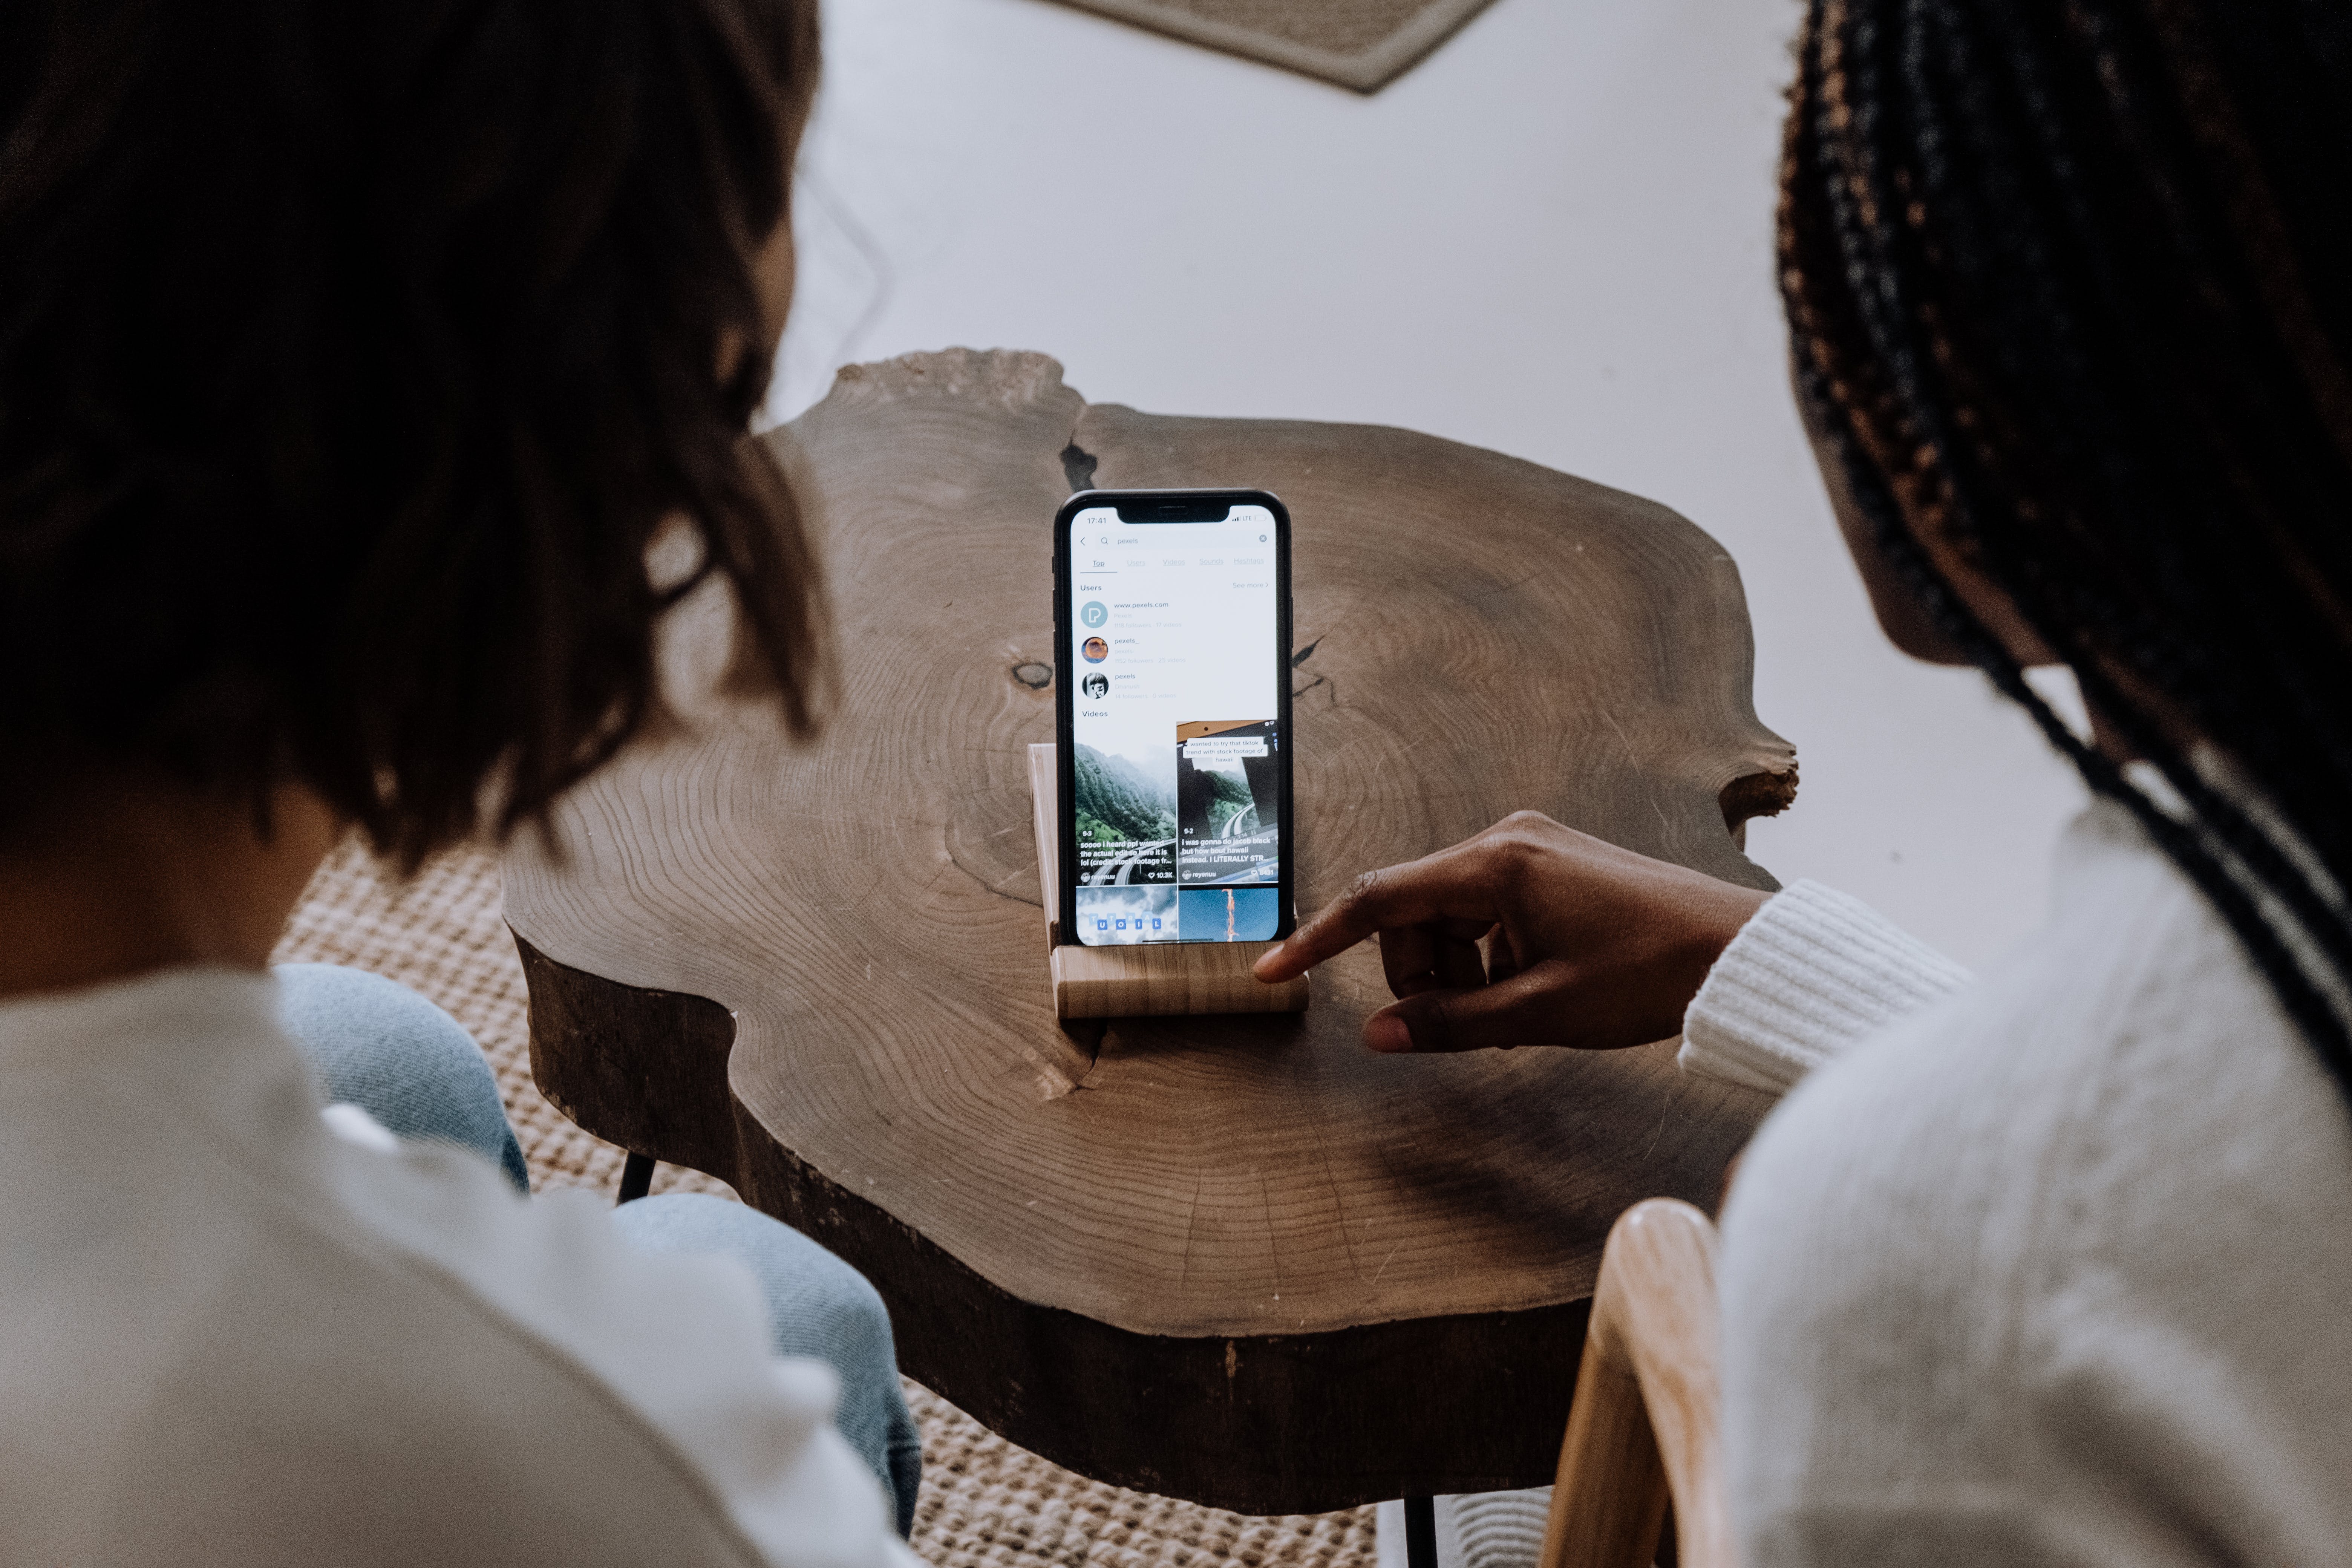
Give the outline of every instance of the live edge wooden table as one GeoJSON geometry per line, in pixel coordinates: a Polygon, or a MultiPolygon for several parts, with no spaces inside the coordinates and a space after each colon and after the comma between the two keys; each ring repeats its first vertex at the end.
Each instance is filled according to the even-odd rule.
{"type": "Polygon", "coordinates": [[[890,1308],[903,1369],[1009,1439],[1087,1477],[1249,1513],[1315,1512],[1381,1499],[1540,1485],[1552,1478],[1605,1230],[1631,1202],[1663,1194],[1706,1204],[1764,1105],[1747,1092],[1677,1073],[1670,1047],[1380,1058],[1359,1045],[1360,1022],[1388,996],[1370,945],[1320,968],[1306,1014],[1056,1026],[1047,979],[1024,748],[1055,734],[1050,518],[1073,488],[1229,485],[1272,489],[1294,514],[1296,787],[1300,907],[1318,908],[1359,872],[1443,847],[1522,807],[1746,886],[1775,886],[1741,851],[1742,823],[1794,795],[1794,752],[1751,712],[1751,638],[1735,564],[1702,531],[1660,505],[1492,453],[1391,428],[1151,416],[1084,401],[1045,355],[955,351],[845,370],[828,399],[772,438],[820,539],[837,616],[839,709],[818,742],[795,748],[761,708],[705,694],[727,667],[728,606],[713,589],[685,605],[666,655],[682,721],[637,743],[565,801],[548,845],[521,837],[505,861],[505,906],[528,972],[533,1071],[550,1099],[587,1130],[634,1152],[711,1173],[862,1269],[890,1308]]]}

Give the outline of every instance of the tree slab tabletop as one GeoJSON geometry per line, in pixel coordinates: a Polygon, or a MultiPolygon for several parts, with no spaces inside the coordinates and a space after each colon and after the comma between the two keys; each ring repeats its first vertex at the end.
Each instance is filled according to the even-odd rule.
{"type": "Polygon", "coordinates": [[[1321,968],[1306,1014],[1055,1024],[1049,985],[1024,750],[1054,736],[1050,517],[1073,487],[1258,486],[1283,496],[1294,516],[1296,770],[1300,907],[1319,907],[1360,870],[1438,849],[1521,807],[1747,886],[1774,886],[1735,841],[1740,822],[1794,794],[1794,752],[1752,714],[1750,634],[1735,565],[1714,541],[1666,508],[1502,456],[1398,430],[1309,423],[1162,417],[1084,402],[1044,355],[953,352],[845,370],[829,398],[771,438],[821,540],[835,600],[844,700],[818,742],[795,749],[759,707],[698,693],[726,667],[729,606],[711,586],[681,607],[663,657],[686,721],[637,742],[563,803],[549,846],[520,838],[506,861],[506,906],[530,972],[533,1069],[548,1096],[586,1128],[633,1150],[710,1171],[865,1270],[889,1303],[906,1370],[1012,1440],[1094,1478],[1250,1512],[1312,1511],[1400,1495],[1538,1484],[1550,1479],[1604,1236],[1630,1203],[1661,1194],[1707,1204],[1763,1102],[1675,1071],[1670,1049],[1375,1057],[1358,1044],[1360,1022],[1388,995],[1369,945],[1321,968]]]}

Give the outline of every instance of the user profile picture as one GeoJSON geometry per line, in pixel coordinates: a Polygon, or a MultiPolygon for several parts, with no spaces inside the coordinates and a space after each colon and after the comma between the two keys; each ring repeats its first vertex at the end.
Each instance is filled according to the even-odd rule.
{"type": "Polygon", "coordinates": [[[1082,646],[1082,653],[1085,659],[1092,663],[1100,663],[1108,658],[1108,647],[1105,639],[1098,637],[1088,637],[1082,646]]]}
{"type": "Polygon", "coordinates": [[[1106,697],[1108,688],[1108,680],[1107,676],[1098,671],[1086,676],[1082,682],[1082,689],[1087,698],[1098,700],[1106,697]]]}

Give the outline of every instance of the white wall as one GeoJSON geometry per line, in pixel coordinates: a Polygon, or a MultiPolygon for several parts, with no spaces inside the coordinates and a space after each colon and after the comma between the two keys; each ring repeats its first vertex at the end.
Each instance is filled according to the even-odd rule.
{"type": "Polygon", "coordinates": [[[1042,349],[1089,398],[1166,413],[1297,417],[1400,425],[1496,449],[1664,500],[1713,532],[1741,564],[1756,630],[1758,713],[1800,748],[1803,788],[1791,813],[1751,827],[1750,853],[1785,879],[1809,876],[1853,891],[1968,963],[1985,961],[2040,917],[2051,836],[2082,797],[2071,773],[1974,673],[1918,667],[1881,641],[1838,541],[1790,402],[1769,256],[1778,122],[1797,9],[1790,0],[1501,0],[1423,64],[1370,99],[1035,0],[831,0],[825,90],[803,159],[802,291],[769,411],[786,418],[822,395],[835,363],[956,344],[1042,349]]]}

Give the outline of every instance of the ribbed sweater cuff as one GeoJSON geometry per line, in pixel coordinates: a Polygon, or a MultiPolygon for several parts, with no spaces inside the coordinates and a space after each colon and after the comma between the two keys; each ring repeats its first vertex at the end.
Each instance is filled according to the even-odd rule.
{"type": "Polygon", "coordinates": [[[1855,1041],[1913,1010],[1971,983],[1970,973],[1900,929],[1861,900],[1817,883],[1801,879],[1769,900],[1725,949],[1688,1008],[1678,1061],[1683,1069],[1777,1094],[1855,1041]]]}

